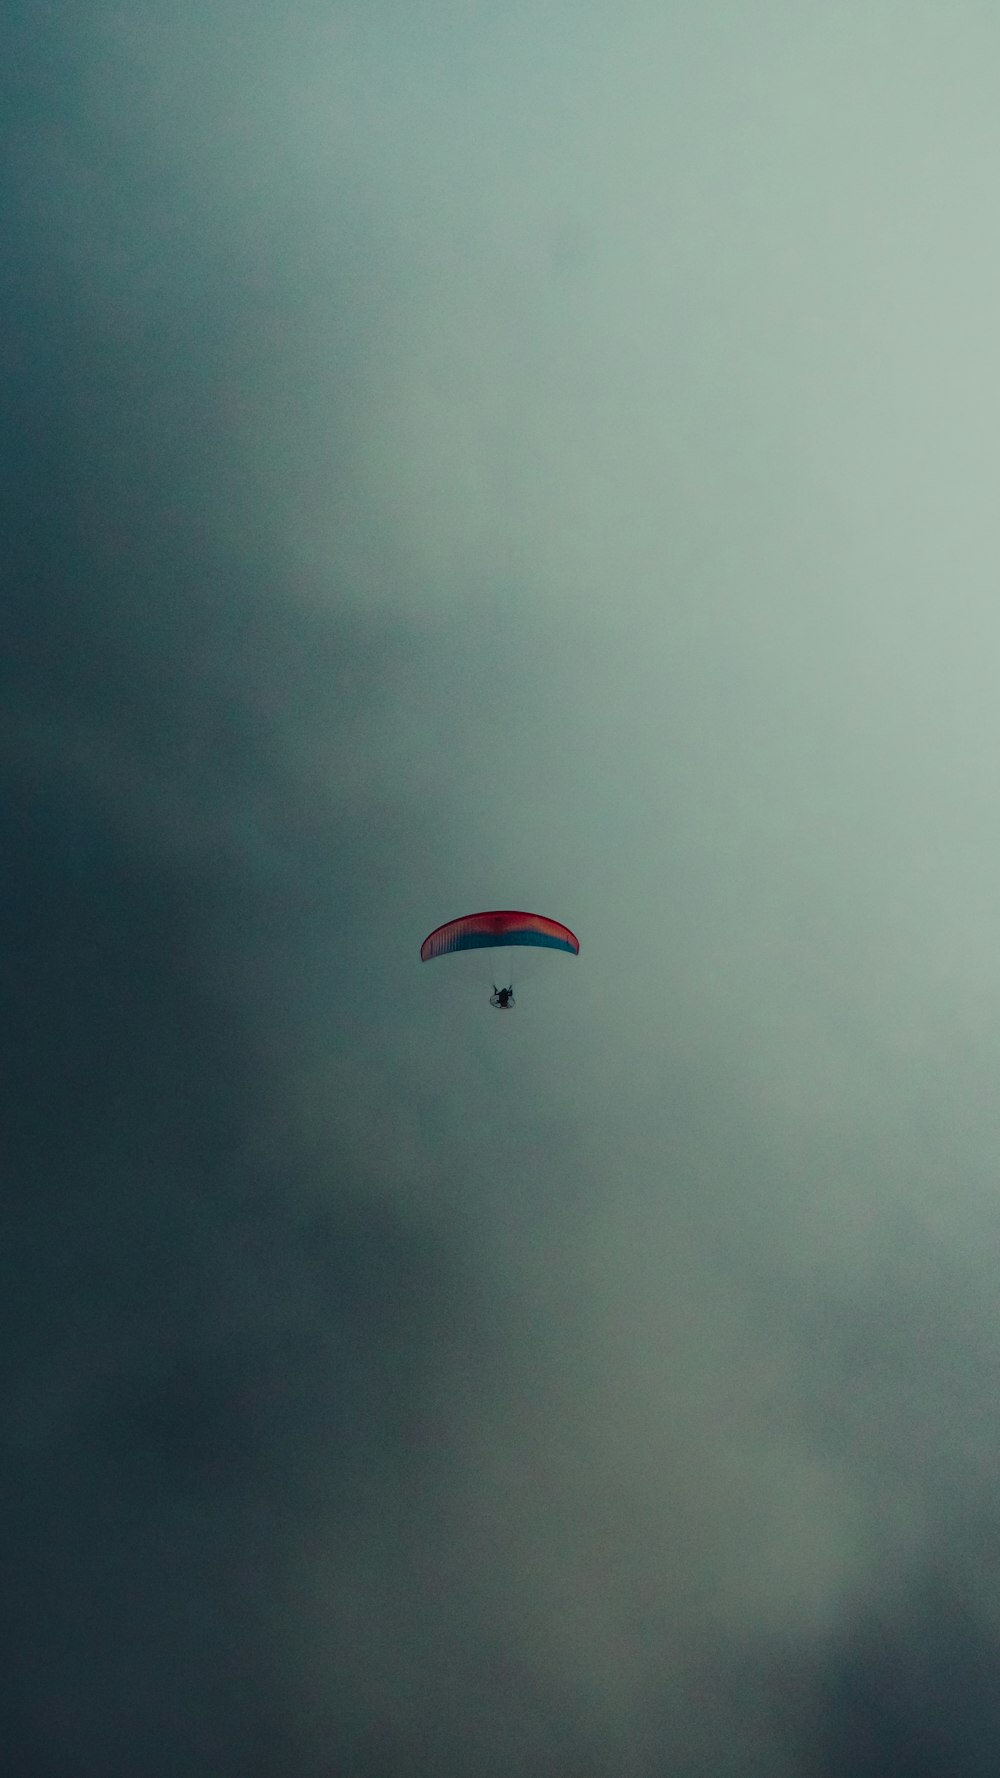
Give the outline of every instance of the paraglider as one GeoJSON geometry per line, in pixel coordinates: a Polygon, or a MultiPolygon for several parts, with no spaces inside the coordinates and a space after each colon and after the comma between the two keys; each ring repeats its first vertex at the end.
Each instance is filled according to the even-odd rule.
{"type": "MultiPolygon", "coordinates": [[[[464,916],[448,922],[432,931],[421,945],[421,961],[428,961],[454,952],[512,946],[528,946],[559,950],[576,956],[579,952],[579,941],[570,929],[561,923],[540,915],[522,911],[494,910],[464,916]]],[[[500,1010],[508,1010],[514,1007],[513,986],[499,989],[494,982],[489,1004],[500,1010]]]]}

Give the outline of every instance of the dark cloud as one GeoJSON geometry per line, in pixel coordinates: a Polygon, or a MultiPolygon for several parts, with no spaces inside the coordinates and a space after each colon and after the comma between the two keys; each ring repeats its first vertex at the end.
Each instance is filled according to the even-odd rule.
{"type": "MultiPolygon", "coordinates": [[[[291,1035],[295,974],[312,968],[319,934],[354,935],[404,821],[375,782],[321,793],[301,754],[317,742],[330,765],[365,747],[367,713],[388,681],[399,640],[339,608],[335,588],[303,588],[263,513],[248,546],[226,535],[234,508],[247,509],[239,397],[275,324],[287,329],[289,274],[280,239],[256,254],[257,290],[232,243],[213,244],[137,131],[118,128],[111,90],[88,94],[98,14],[24,18],[7,40],[27,85],[6,140],[16,169],[7,193],[5,588],[0,634],[3,715],[4,1259],[4,1761],[12,1772],[269,1773],[340,1769],[338,1748],[302,1753],[279,1621],[290,1545],[316,1514],[366,1524],[371,1474],[404,1476],[419,1463],[426,1390],[449,1343],[441,1318],[467,1318],[472,1288],[446,1238],[387,1203],[384,1179],[328,1147],[302,1155],[289,1132],[287,1094],[304,1045],[291,1035]]],[[[348,1024],[362,987],[339,979],[348,1024]]]]}
{"type": "Polygon", "coordinates": [[[885,1615],[863,1619],[846,1644],[831,1655],[823,1696],[827,1712],[816,1769],[822,1773],[888,1774],[890,1778],[939,1778],[958,1771],[979,1775],[992,1770],[1000,1727],[992,1678],[997,1660],[996,1626],[954,1572],[942,1571],[918,1577],[885,1615]]]}

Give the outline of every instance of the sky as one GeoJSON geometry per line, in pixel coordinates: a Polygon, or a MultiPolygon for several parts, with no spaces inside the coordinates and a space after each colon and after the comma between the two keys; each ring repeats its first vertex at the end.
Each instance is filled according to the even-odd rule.
{"type": "Polygon", "coordinates": [[[993,1778],[1000,1758],[1000,1293],[999,507],[998,15],[987,3],[516,0],[11,2],[0,23],[2,514],[0,776],[3,1033],[0,1488],[3,1770],[27,1778],[993,1778]],[[532,955],[510,1016],[493,1013],[477,959],[417,960],[431,927],[486,907],[533,908],[574,928],[581,956],[532,955]]]}

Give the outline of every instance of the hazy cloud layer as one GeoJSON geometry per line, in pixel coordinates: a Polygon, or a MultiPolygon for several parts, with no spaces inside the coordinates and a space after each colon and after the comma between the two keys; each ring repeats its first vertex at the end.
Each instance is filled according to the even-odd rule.
{"type": "Polygon", "coordinates": [[[938,1778],[996,1772],[1000,1611],[998,1239],[997,447],[996,24],[988,7],[577,6],[10,6],[0,43],[5,208],[0,758],[3,821],[3,1453],[5,1768],[14,1773],[260,1778],[666,1778],[938,1778]],[[491,1014],[479,970],[416,962],[424,932],[465,909],[534,905],[580,932],[581,959],[534,959],[509,1020],[491,1014]]]}

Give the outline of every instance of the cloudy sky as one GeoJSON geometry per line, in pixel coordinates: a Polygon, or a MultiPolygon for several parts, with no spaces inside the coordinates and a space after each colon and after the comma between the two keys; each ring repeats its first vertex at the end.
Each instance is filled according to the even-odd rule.
{"type": "Polygon", "coordinates": [[[0,765],[3,939],[2,1766],[17,1778],[990,1778],[1000,1764],[1000,1036],[999,16],[984,0],[797,5],[791,0],[508,0],[17,2],[2,22],[0,765]],[[417,962],[429,928],[488,906],[537,907],[580,933],[581,957],[533,958],[510,1018],[493,1014],[478,969],[417,962]]]}

